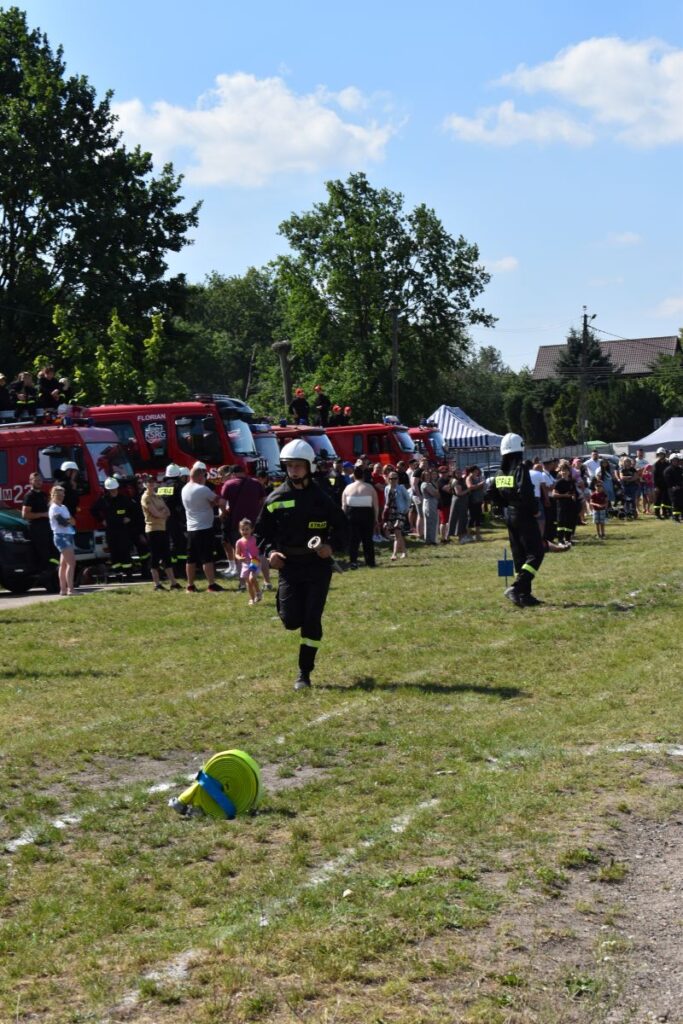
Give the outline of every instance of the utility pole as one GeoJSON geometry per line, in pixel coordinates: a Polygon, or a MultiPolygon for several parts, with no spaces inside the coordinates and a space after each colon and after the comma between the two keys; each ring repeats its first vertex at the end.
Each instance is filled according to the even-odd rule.
{"type": "Polygon", "coordinates": [[[583,305],[583,319],[579,374],[578,419],[578,441],[582,444],[586,441],[587,415],[587,366],[588,344],[589,337],[588,332],[588,321],[595,319],[596,313],[589,317],[586,311],[587,307],[583,305]]]}
{"type": "Polygon", "coordinates": [[[398,358],[398,313],[395,307],[391,310],[392,326],[392,414],[398,418],[399,416],[399,381],[398,358]]]}

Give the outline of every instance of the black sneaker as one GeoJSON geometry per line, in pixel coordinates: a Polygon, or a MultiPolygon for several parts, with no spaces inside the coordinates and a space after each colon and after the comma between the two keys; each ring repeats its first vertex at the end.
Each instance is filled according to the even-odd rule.
{"type": "Polygon", "coordinates": [[[154,585],[154,591],[164,591],[165,593],[166,588],[162,586],[161,582],[154,585]]]}
{"type": "Polygon", "coordinates": [[[189,584],[186,588],[186,592],[189,593],[198,593],[200,592],[196,586],[195,584],[189,584]]]}
{"type": "Polygon", "coordinates": [[[226,589],[214,582],[214,583],[209,584],[207,588],[208,592],[214,593],[218,592],[222,592],[226,589]]]}
{"type": "Polygon", "coordinates": [[[302,671],[300,671],[294,684],[294,690],[299,691],[311,687],[311,683],[309,674],[302,671]]]}
{"type": "Polygon", "coordinates": [[[532,594],[528,594],[526,595],[522,595],[520,600],[522,607],[535,607],[543,604],[543,602],[538,599],[532,594]]]}
{"type": "Polygon", "coordinates": [[[178,591],[182,590],[182,588],[180,584],[176,582],[170,586],[170,590],[174,591],[178,591]]]}
{"type": "Polygon", "coordinates": [[[358,568],[358,563],[354,562],[350,562],[352,563],[349,563],[349,569],[352,570],[357,570],[358,568]]]}
{"type": "Polygon", "coordinates": [[[512,603],[519,607],[523,607],[522,598],[520,594],[515,590],[514,586],[509,586],[505,591],[505,597],[509,599],[512,603]]]}

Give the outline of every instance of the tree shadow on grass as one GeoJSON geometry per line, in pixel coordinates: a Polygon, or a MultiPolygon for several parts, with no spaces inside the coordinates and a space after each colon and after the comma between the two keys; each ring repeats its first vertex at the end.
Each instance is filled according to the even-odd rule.
{"type": "Polygon", "coordinates": [[[448,683],[401,681],[380,683],[372,677],[359,677],[348,685],[328,683],[324,684],[316,684],[315,688],[321,690],[361,690],[367,692],[380,691],[393,692],[401,690],[414,690],[426,693],[432,693],[452,695],[459,693],[475,693],[483,696],[496,697],[506,700],[530,696],[527,692],[515,686],[490,686],[473,683],[448,683]]]}

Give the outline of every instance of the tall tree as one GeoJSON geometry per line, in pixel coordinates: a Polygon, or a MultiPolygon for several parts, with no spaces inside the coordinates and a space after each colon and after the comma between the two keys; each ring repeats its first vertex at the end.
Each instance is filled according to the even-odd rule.
{"type": "Polygon", "coordinates": [[[462,408],[474,419],[492,431],[504,433],[508,430],[504,406],[504,399],[506,392],[516,375],[503,361],[500,351],[493,346],[483,346],[464,358],[462,365],[444,380],[443,401],[447,404],[456,405],[462,408]]]}
{"type": "Polygon", "coordinates": [[[618,374],[608,354],[604,353],[594,332],[588,328],[584,353],[583,332],[571,327],[567,337],[566,348],[561,352],[557,361],[555,377],[564,382],[579,382],[582,375],[587,388],[606,387],[611,379],[618,374]]]}
{"type": "Polygon", "coordinates": [[[187,231],[197,223],[198,205],[181,213],[180,179],[169,163],[155,178],[150,155],[137,148],[129,152],[122,144],[110,106],[111,92],[101,102],[85,76],[66,76],[62,48],[53,52],[44,33],[28,28],[25,14],[18,8],[0,9],[0,364],[7,373],[17,369],[37,349],[49,351],[54,334],[52,313],[58,303],[74,329],[92,329],[104,340],[113,308],[127,321],[140,322],[151,312],[167,306],[178,282],[164,280],[167,253],[188,244],[187,231]]]}
{"type": "Polygon", "coordinates": [[[433,210],[421,205],[406,213],[402,194],[372,187],[364,174],[355,172],[345,181],[326,182],[327,199],[306,213],[294,215],[280,225],[280,232],[287,240],[293,253],[277,260],[278,278],[285,300],[285,315],[300,383],[312,384],[317,376],[328,390],[353,405],[356,416],[375,418],[392,407],[392,335],[394,316],[398,326],[401,415],[408,419],[427,412],[440,399],[443,375],[458,365],[469,346],[468,327],[473,324],[491,325],[495,319],[473,304],[490,278],[478,261],[478,248],[461,237],[455,239],[447,232],[433,210]]]}

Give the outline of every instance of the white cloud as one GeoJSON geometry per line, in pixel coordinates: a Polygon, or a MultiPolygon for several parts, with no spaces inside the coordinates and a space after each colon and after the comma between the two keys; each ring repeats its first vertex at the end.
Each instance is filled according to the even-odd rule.
{"type": "Polygon", "coordinates": [[[508,273],[517,270],[519,266],[519,260],[513,256],[507,256],[486,264],[486,269],[492,272],[501,273],[508,273]]]}
{"type": "Polygon", "coordinates": [[[659,304],[654,311],[654,316],[664,318],[683,317],[683,296],[673,296],[664,299],[659,304]]]}
{"type": "Polygon", "coordinates": [[[588,128],[572,118],[551,109],[539,110],[531,114],[516,110],[513,102],[507,99],[497,107],[491,107],[480,110],[475,118],[467,118],[452,114],[445,119],[444,126],[460,140],[468,142],[483,142],[505,146],[525,141],[535,142],[541,144],[559,141],[574,145],[587,145],[593,141],[593,134],[588,128]]]}
{"type": "Polygon", "coordinates": [[[308,95],[297,95],[278,77],[263,79],[242,72],[217,75],[214,88],[200,98],[193,109],[158,101],[147,110],[139,99],[112,105],[126,140],[152,152],[157,163],[172,159],[194,184],[262,186],[278,174],[318,172],[322,168],[356,168],[383,159],[386,147],[395,130],[393,126],[369,120],[364,123],[355,123],[332,109],[332,104],[347,112],[361,110],[365,104],[362,92],[351,86],[334,95],[321,88],[308,95]]]}
{"type": "Polygon", "coordinates": [[[641,243],[642,239],[640,235],[634,232],[628,231],[610,233],[607,237],[607,243],[612,246],[623,247],[637,245],[641,243]]]}
{"type": "Polygon", "coordinates": [[[632,146],[649,147],[683,141],[683,52],[655,39],[633,42],[614,37],[589,39],[560,51],[553,60],[531,67],[522,64],[514,71],[501,77],[494,85],[513,88],[527,95],[545,94],[561,105],[527,113],[517,112],[509,99],[498,107],[478,112],[474,119],[451,114],[445,123],[460,139],[509,145],[525,141],[562,141],[578,146],[606,134],[632,146]]]}

